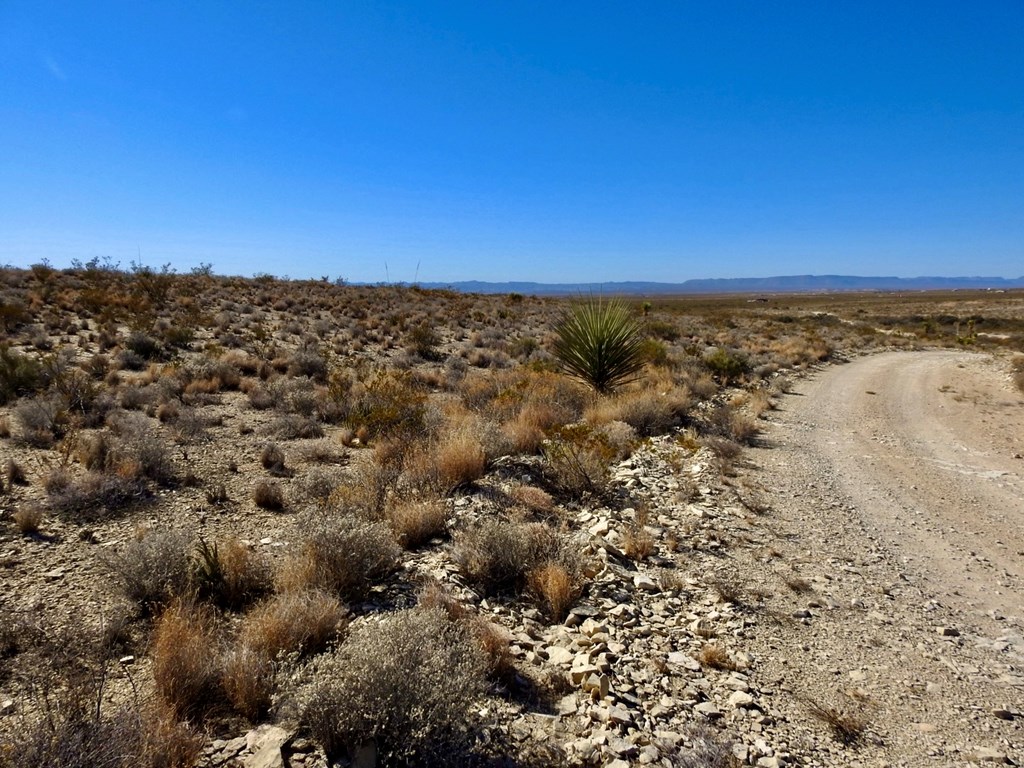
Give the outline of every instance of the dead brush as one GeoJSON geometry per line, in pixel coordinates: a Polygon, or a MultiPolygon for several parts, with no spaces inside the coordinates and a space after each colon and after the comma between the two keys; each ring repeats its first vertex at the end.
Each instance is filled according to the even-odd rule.
{"type": "Polygon", "coordinates": [[[252,650],[268,660],[276,660],[284,654],[296,654],[303,656],[321,651],[344,631],[347,624],[347,613],[339,600],[335,597],[319,590],[305,590],[280,594],[259,605],[244,617],[239,633],[239,645],[252,650]]]}
{"type": "Polygon", "coordinates": [[[720,601],[737,605],[741,605],[743,601],[745,591],[742,585],[738,582],[730,578],[718,576],[711,580],[710,585],[720,601]]]}
{"type": "Polygon", "coordinates": [[[737,665],[727,651],[717,644],[709,643],[703,646],[696,656],[697,661],[703,666],[715,669],[730,671],[737,669],[737,665]]]}
{"type": "Polygon", "coordinates": [[[813,587],[810,581],[803,577],[794,574],[783,577],[783,580],[786,586],[793,592],[799,594],[805,594],[813,591],[813,587]]]}
{"type": "Polygon", "coordinates": [[[655,550],[655,538],[645,527],[638,525],[631,525],[624,530],[623,537],[623,550],[630,559],[639,562],[648,558],[655,550]]]}
{"type": "Polygon", "coordinates": [[[857,746],[862,743],[867,729],[870,724],[864,704],[855,701],[851,698],[847,705],[829,705],[810,698],[805,698],[802,703],[810,716],[827,725],[834,738],[841,743],[847,746],[857,746]]]}

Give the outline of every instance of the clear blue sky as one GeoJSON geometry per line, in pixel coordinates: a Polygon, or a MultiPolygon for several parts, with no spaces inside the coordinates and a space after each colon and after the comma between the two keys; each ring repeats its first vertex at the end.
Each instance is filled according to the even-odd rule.
{"type": "Polygon", "coordinates": [[[657,280],[812,273],[1019,276],[1024,274],[1024,1],[1004,2],[489,2],[140,2],[0,0],[0,263],[27,265],[47,258],[58,267],[96,256],[187,269],[206,261],[219,273],[435,281],[468,279],[562,281],[657,280]]]}

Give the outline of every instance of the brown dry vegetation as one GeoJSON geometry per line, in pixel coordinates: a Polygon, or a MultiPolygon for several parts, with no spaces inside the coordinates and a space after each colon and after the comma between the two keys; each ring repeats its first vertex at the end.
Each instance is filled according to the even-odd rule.
{"type": "MultiPolygon", "coordinates": [[[[560,622],[586,589],[591,568],[580,533],[562,512],[588,502],[631,507],[630,495],[610,481],[609,467],[650,436],[679,432],[713,447],[724,462],[735,461],[791,375],[825,361],[872,349],[948,345],[1017,352],[1024,348],[1024,296],[1018,293],[690,298],[657,299],[638,317],[649,339],[639,380],[602,396],[559,374],[549,349],[563,301],[516,296],[481,296],[389,286],[357,287],[320,282],[120,270],[93,261],[72,270],[0,269],[0,452],[5,456],[0,498],[0,538],[24,537],[40,548],[76,541],[83,551],[70,573],[93,574],[61,596],[29,580],[0,599],[0,626],[24,604],[43,602],[56,619],[124,611],[121,653],[145,658],[129,688],[116,693],[138,731],[116,738],[131,741],[134,764],[188,764],[195,724],[226,734],[236,713],[257,722],[271,717],[271,697],[309,666],[337,670],[334,682],[309,686],[308,727],[330,753],[348,753],[373,725],[349,722],[341,711],[353,697],[383,718],[384,695],[407,690],[420,697],[428,723],[389,720],[385,748],[412,760],[436,760],[431,739],[460,751],[473,750],[469,698],[494,694],[485,681],[516,679],[506,636],[464,595],[445,615],[428,608],[399,612],[422,583],[424,557],[448,558],[473,590],[502,606],[534,606],[550,622],[560,622]],[[160,738],[177,756],[153,756],[160,738]],[[343,630],[351,618],[361,623],[346,639],[343,630]]],[[[43,746],[18,754],[41,756],[66,747],[42,708],[31,706],[0,724],[0,737],[43,746]]],[[[89,701],[96,691],[70,678],[84,663],[53,669],[54,687],[89,701]]],[[[655,554],[654,540],[639,521],[624,544],[627,556],[642,561],[655,554]]],[[[704,665],[730,669],[730,656],[709,644],[699,656],[704,665]]],[[[113,728],[106,716],[76,718],[59,727],[113,728]]],[[[29,702],[28,685],[17,677],[3,681],[4,692],[29,702]]],[[[30,655],[24,640],[3,647],[4,660],[30,655]]],[[[1024,390],[1024,367],[1016,357],[1011,374],[1024,390]]],[[[25,765],[3,753],[0,765],[25,765]]]]}

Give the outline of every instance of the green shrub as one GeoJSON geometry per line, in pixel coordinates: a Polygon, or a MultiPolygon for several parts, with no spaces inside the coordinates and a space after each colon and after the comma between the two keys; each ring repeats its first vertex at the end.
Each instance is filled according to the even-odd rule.
{"type": "Polygon", "coordinates": [[[44,384],[44,378],[41,364],[35,359],[12,350],[6,345],[0,345],[0,406],[18,397],[40,390],[44,384]]]}
{"type": "Polygon", "coordinates": [[[724,384],[734,383],[749,371],[749,363],[744,355],[736,351],[721,347],[717,347],[704,356],[703,360],[708,369],[724,384]]]}
{"type": "Polygon", "coordinates": [[[555,327],[557,337],[552,350],[564,372],[584,381],[600,393],[608,393],[619,386],[635,379],[644,364],[644,337],[640,328],[623,302],[614,299],[607,301],[592,298],[574,306],[564,314],[555,327]]]}

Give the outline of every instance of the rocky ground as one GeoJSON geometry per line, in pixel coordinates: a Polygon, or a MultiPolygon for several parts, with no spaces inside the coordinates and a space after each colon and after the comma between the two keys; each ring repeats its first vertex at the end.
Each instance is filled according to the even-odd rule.
{"type": "MultiPolygon", "coordinates": [[[[576,520],[602,566],[587,596],[562,626],[547,626],[535,612],[490,607],[491,614],[510,630],[513,653],[522,669],[554,669],[570,683],[550,713],[509,708],[497,715],[523,743],[561,743],[568,763],[613,766],[656,764],[704,765],[809,766],[959,766],[1021,763],[1024,755],[1024,626],[1019,612],[979,611],[934,584],[919,566],[923,555],[873,517],[880,512],[849,493],[850,484],[871,481],[837,474],[837,465],[817,447],[820,412],[803,403],[823,395],[819,389],[877,364],[870,359],[817,374],[782,401],[762,444],[730,468],[707,451],[692,452],[672,438],[659,438],[616,468],[616,481],[647,506],[646,529],[655,543],[651,556],[637,563],[622,553],[623,534],[635,525],[637,510],[579,509],[576,520]]],[[[210,745],[211,766],[231,756],[256,765],[244,740],[210,745]]],[[[976,356],[930,354],[969,368],[981,379],[994,374],[991,362],[976,356]]],[[[285,751],[292,765],[319,763],[301,738],[285,751]]],[[[455,570],[436,562],[434,570],[471,601],[455,570]]],[[[1004,386],[999,391],[1017,419],[1022,409],[1019,396],[1004,386]]],[[[1020,473],[1001,479],[1016,494],[1020,473]]],[[[1020,505],[1000,511],[1005,515],[1020,514],[1020,505]]]]}
{"type": "MultiPolygon", "coordinates": [[[[1022,401],[989,357],[957,353],[894,353],[815,371],[771,411],[759,446],[727,460],[681,434],[652,438],[614,469],[613,487],[627,506],[568,505],[558,511],[586,554],[592,579],[565,622],[553,625],[525,601],[488,601],[468,585],[445,544],[405,557],[399,594],[371,594],[368,606],[354,606],[355,623],[377,620],[372,601],[378,597],[394,608],[416,603],[416,585],[434,581],[505,628],[520,682],[543,680],[554,695],[532,701],[512,695],[481,702],[485,721],[520,753],[541,755],[547,744],[549,765],[957,766],[1024,763],[1024,623],[1021,618],[1020,555],[1022,401]],[[941,425],[957,430],[961,460],[930,454],[935,443],[950,442],[941,425]],[[917,392],[877,424],[868,420],[908,391],[917,392]],[[938,421],[904,437],[926,412],[938,421]],[[903,490],[932,488],[930,497],[903,498],[903,490]],[[926,458],[943,476],[930,476],[914,462],[926,458]],[[954,524],[962,519],[972,538],[967,546],[954,524]],[[863,434],[874,447],[869,454],[855,437],[863,434]],[[941,395],[943,408],[921,404],[941,395]]],[[[199,491],[175,495],[156,517],[114,520],[94,529],[48,520],[37,537],[2,534],[0,589],[20,606],[61,606],[62,613],[95,622],[114,607],[100,555],[134,536],[139,526],[184,526],[212,539],[234,534],[274,562],[298,535],[287,514],[205,503],[199,491]]],[[[286,706],[273,725],[209,733],[201,764],[205,766],[323,766],[323,753],[288,719],[286,706]]],[[[475,491],[451,501],[458,522],[490,513],[496,492],[531,483],[537,468],[523,458],[501,460],[475,491]]],[[[186,460],[211,475],[258,473],[256,450],[229,457],[216,440],[191,448],[186,460]]],[[[124,695],[132,681],[145,679],[147,658],[124,657],[112,672],[110,695],[124,695]]],[[[0,717],[15,724],[26,703],[0,687],[0,717]]],[[[235,405],[228,396],[221,404],[217,429],[231,430],[235,405]]],[[[325,443],[299,440],[288,447],[295,456],[325,443]]],[[[352,451],[338,450],[339,472],[352,451]]]]}

